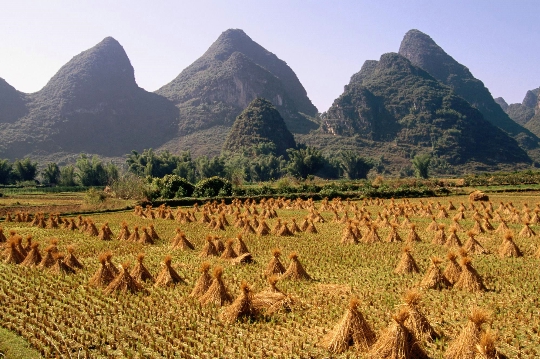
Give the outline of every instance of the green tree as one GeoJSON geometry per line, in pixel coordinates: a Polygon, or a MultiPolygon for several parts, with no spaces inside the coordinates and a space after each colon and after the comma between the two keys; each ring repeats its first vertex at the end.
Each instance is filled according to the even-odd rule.
{"type": "Polygon", "coordinates": [[[75,186],[77,185],[76,178],[75,167],[72,165],[61,167],[59,181],[59,185],[64,186],[75,186]]]}
{"type": "Polygon", "coordinates": [[[61,174],[59,166],[55,163],[53,161],[52,163],[48,163],[47,166],[41,173],[45,183],[55,185],[59,183],[60,179],[60,174],[61,174]]]}
{"type": "Polygon", "coordinates": [[[367,175],[370,169],[374,167],[373,161],[362,157],[353,151],[342,151],[340,154],[340,167],[343,171],[346,177],[350,180],[367,178],[367,175]]]}
{"type": "Polygon", "coordinates": [[[313,175],[323,168],[325,161],[324,157],[320,151],[311,147],[299,145],[297,149],[288,149],[287,152],[289,159],[287,166],[287,172],[296,177],[305,178],[309,175],[313,175]]]}
{"type": "Polygon", "coordinates": [[[412,164],[415,170],[415,173],[417,177],[425,179],[429,177],[429,166],[432,158],[430,154],[419,154],[421,155],[416,155],[411,161],[412,164]]]}
{"type": "Polygon", "coordinates": [[[217,156],[210,159],[206,156],[201,156],[196,159],[195,164],[196,171],[197,177],[200,180],[217,176],[222,178],[225,174],[225,162],[223,158],[217,156]]]}
{"type": "Polygon", "coordinates": [[[15,177],[19,181],[33,181],[37,174],[37,168],[38,162],[32,162],[27,156],[22,160],[16,160],[13,165],[13,173],[15,177]]]}
{"type": "Polygon", "coordinates": [[[118,172],[115,165],[111,164],[106,166],[99,160],[97,156],[94,156],[90,159],[86,154],[80,154],[80,155],[76,162],[77,174],[81,184],[84,186],[103,186],[109,184],[115,177],[118,178],[118,172]]]}
{"type": "Polygon", "coordinates": [[[0,184],[4,184],[5,185],[10,183],[12,176],[12,169],[13,167],[9,160],[5,159],[0,159],[0,184]]]}

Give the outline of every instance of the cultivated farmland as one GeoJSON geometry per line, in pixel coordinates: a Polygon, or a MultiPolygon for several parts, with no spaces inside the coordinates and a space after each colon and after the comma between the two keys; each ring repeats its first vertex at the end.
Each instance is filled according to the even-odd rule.
{"type": "MultiPolygon", "coordinates": [[[[539,276],[539,198],[538,194],[490,196],[490,202],[470,202],[467,196],[420,199],[337,201],[268,200],[261,203],[206,204],[181,208],[139,208],[130,211],[69,217],[47,213],[26,218],[24,213],[10,213],[11,220],[0,223],[4,237],[0,267],[0,325],[21,335],[45,357],[153,357],[226,358],[303,357],[381,357],[404,343],[394,339],[402,335],[433,359],[457,350],[454,341],[466,327],[485,341],[473,343],[473,354],[489,356],[487,345],[495,340],[496,349],[510,357],[533,358],[540,355],[539,276]],[[354,335],[340,344],[337,332],[360,315],[376,336],[362,346],[354,335]],[[27,254],[33,249],[52,258],[50,265],[18,265],[13,253],[27,254]],[[430,335],[415,334],[410,325],[413,309],[425,317],[436,334],[430,335]],[[461,270],[472,273],[471,278],[436,276],[449,266],[448,253],[461,270]],[[129,281],[141,263],[161,285],[146,281],[129,281]],[[279,260],[288,273],[268,277],[269,262],[279,260]],[[84,268],[64,269],[72,253],[84,268]],[[214,286],[211,294],[193,294],[193,288],[214,286]],[[27,236],[40,247],[27,245],[27,236]],[[113,270],[108,280],[104,269],[113,270]],[[206,285],[200,282],[206,274],[206,285]],[[109,282],[116,276],[116,285],[109,282]]],[[[342,338],[350,334],[346,329],[341,331],[342,338]]]]}

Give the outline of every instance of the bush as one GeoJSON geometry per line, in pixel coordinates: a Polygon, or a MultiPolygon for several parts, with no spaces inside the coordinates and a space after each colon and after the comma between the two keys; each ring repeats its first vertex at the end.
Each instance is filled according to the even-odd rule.
{"type": "Polygon", "coordinates": [[[126,199],[142,200],[146,199],[150,197],[150,190],[149,185],[144,179],[137,176],[131,173],[126,173],[120,177],[112,183],[111,187],[114,193],[117,198],[126,199]]]}
{"type": "Polygon", "coordinates": [[[184,197],[188,197],[192,196],[194,190],[194,186],[185,179],[177,175],[166,175],[162,178],[154,178],[152,182],[153,192],[152,197],[156,198],[159,197],[165,199],[179,198],[184,197]]]}
{"type": "Polygon", "coordinates": [[[229,181],[225,179],[220,177],[216,176],[202,180],[197,183],[193,192],[194,197],[205,197],[228,196],[232,196],[232,185],[229,181]]]}
{"type": "Polygon", "coordinates": [[[92,187],[86,192],[85,196],[85,200],[87,204],[96,205],[101,203],[105,201],[107,197],[107,194],[103,191],[92,187]]]}

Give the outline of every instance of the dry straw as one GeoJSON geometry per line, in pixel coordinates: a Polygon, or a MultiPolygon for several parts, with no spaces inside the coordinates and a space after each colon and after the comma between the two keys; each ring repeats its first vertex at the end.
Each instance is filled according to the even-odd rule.
{"type": "Polygon", "coordinates": [[[444,355],[444,359],[475,359],[477,351],[477,347],[480,343],[480,339],[482,331],[482,325],[489,320],[489,316],[487,312],[478,308],[473,308],[469,317],[469,321],[462,330],[458,337],[450,342],[447,350],[444,355]]]}
{"type": "Polygon", "coordinates": [[[408,290],[404,296],[405,307],[407,310],[409,315],[405,322],[405,326],[412,332],[417,339],[421,339],[431,341],[439,337],[439,336],[433,327],[432,327],[427,318],[422,312],[419,307],[421,300],[421,294],[415,290],[408,290]]]}
{"type": "Polygon", "coordinates": [[[84,267],[76,257],[74,254],[75,248],[72,244],[67,246],[67,251],[68,253],[64,260],[64,264],[65,263],[70,267],[76,269],[81,269],[84,267]]]}
{"type": "Polygon", "coordinates": [[[253,307],[253,295],[251,289],[247,283],[243,281],[240,287],[240,294],[234,301],[231,305],[225,308],[219,317],[222,321],[226,323],[231,324],[241,319],[250,318],[255,318],[255,311],[253,307]]]}
{"type": "Polygon", "coordinates": [[[457,262],[457,255],[453,252],[449,252],[447,255],[448,263],[443,273],[444,276],[448,281],[451,285],[455,284],[459,279],[462,270],[460,265],[457,262]]]}
{"type": "Polygon", "coordinates": [[[185,235],[180,229],[181,228],[176,228],[176,235],[171,242],[171,248],[173,249],[188,250],[194,250],[194,247],[192,243],[187,239],[185,235]]]}
{"type": "Polygon", "coordinates": [[[238,234],[237,237],[237,242],[235,250],[237,256],[242,256],[242,255],[250,253],[245,242],[244,242],[241,234],[238,234]]]}
{"type": "Polygon", "coordinates": [[[451,286],[451,285],[447,278],[443,274],[438,265],[443,261],[440,259],[432,256],[431,260],[431,264],[423,278],[420,283],[420,287],[424,289],[435,289],[439,290],[451,286]]]}
{"type": "Polygon", "coordinates": [[[469,238],[467,242],[463,245],[463,249],[472,254],[487,254],[488,252],[484,248],[475,238],[475,232],[473,231],[468,231],[468,234],[467,232],[469,238]]]}
{"type": "Polygon", "coordinates": [[[203,258],[213,256],[217,256],[218,252],[214,244],[212,235],[211,237],[209,234],[206,238],[206,242],[201,253],[200,253],[199,257],[203,258]]]}
{"type": "Polygon", "coordinates": [[[291,262],[287,270],[283,274],[281,278],[283,279],[298,280],[311,280],[311,278],[308,273],[307,273],[298,259],[298,255],[294,252],[289,255],[290,260],[291,258],[291,262]]]}
{"type": "Polygon", "coordinates": [[[39,250],[39,243],[35,242],[34,241],[31,245],[30,251],[28,253],[25,258],[21,263],[21,265],[26,266],[36,266],[40,263],[42,258],[40,253],[39,250]]]}
{"type": "Polygon", "coordinates": [[[454,284],[454,288],[463,290],[471,292],[482,291],[486,290],[481,277],[472,266],[470,257],[463,257],[461,266],[462,270],[458,281],[454,284]]]}
{"type": "Polygon", "coordinates": [[[228,239],[225,245],[225,248],[220,258],[223,259],[232,259],[236,257],[237,257],[237,255],[232,247],[234,242],[234,240],[232,239],[228,239]]]}
{"type": "Polygon", "coordinates": [[[279,258],[281,256],[281,252],[278,248],[274,249],[272,254],[273,254],[272,258],[268,264],[264,273],[266,275],[265,276],[269,277],[273,275],[280,275],[284,273],[285,269],[279,258]]]}
{"type": "Polygon", "coordinates": [[[139,253],[137,257],[137,262],[133,269],[131,270],[130,274],[133,279],[138,282],[143,282],[148,281],[152,283],[155,281],[153,277],[146,267],[145,266],[143,262],[145,256],[143,253],[139,253]]]}
{"type": "Polygon", "coordinates": [[[385,331],[381,335],[377,341],[372,347],[368,355],[369,358],[386,359],[427,359],[428,357],[413,334],[409,330],[405,325],[405,322],[408,318],[409,314],[407,308],[401,308],[393,317],[393,321],[385,331]]]}
{"type": "Polygon", "coordinates": [[[513,235],[511,231],[507,231],[505,235],[503,241],[500,246],[499,249],[499,255],[504,258],[505,257],[519,257],[523,256],[522,252],[521,251],[516,244],[513,239],[513,235]]]}
{"type": "Polygon", "coordinates": [[[185,280],[181,277],[171,265],[172,261],[172,257],[169,255],[167,255],[162,263],[162,269],[156,279],[155,286],[158,287],[166,287],[173,286],[177,284],[186,284],[185,280]]]}
{"type": "Polygon", "coordinates": [[[63,275],[70,274],[74,274],[75,270],[67,265],[64,261],[64,255],[59,253],[55,255],[55,261],[54,265],[50,267],[50,271],[55,274],[63,275]]]}
{"type": "Polygon", "coordinates": [[[263,311],[268,315],[283,311],[290,311],[294,304],[294,300],[289,296],[284,293],[279,289],[276,286],[278,279],[277,275],[273,275],[268,278],[269,287],[253,296],[253,306],[258,313],[263,311]]]}
{"type": "Polygon", "coordinates": [[[357,298],[352,298],[346,311],[338,324],[322,340],[320,344],[333,354],[339,354],[347,350],[350,345],[354,345],[359,351],[364,352],[368,351],[370,347],[374,344],[376,337],[375,333],[365,319],[363,315],[358,309],[359,301],[357,298]]]}
{"type": "Polygon", "coordinates": [[[211,304],[215,304],[221,306],[228,303],[232,302],[232,298],[230,294],[223,281],[222,275],[223,275],[223,267],[216,267],[214,270],[214,278],[210,286],[206,292],[199,299],[200,303],[204,305],[211,304]]]}
{"type": "Polygon", "coordinates": [[[102,253],[99,257],[100,266],[94,275],[89,281],[89,285],[97,287],[106,287],[113,280],[115,276],[110,270],[107,265],[107,253],[102,253]]]}
{"type": "Polygon", "coordinates": [[[209,273],[210,266],[210,262],[203,262],[200,269],[201,274],[196,283],[192,291],[189,296],[191,297],[198,298],[202,296],[207,291],[210,286],[212,282],[212,278],[209,273]]]}
{"type": "Polygon", "coordinates": [[[412,248],[410,246],[406,246],[402,249],[403,253],[400,261],[394,271],[397,274],[401,274],[418,273],[419,271],[418,265],[412,256],[411,252],[412,248]]]}
{"type": "Polygon", "coordinates": [[[112,282],[106,287],[104,291],[106,294],[110,294],[114,292],[128,293],[136,293],[142,291],[143,287],[131,276],[128,270],[129,268],[129,263],[125,263],[119,266],[120,272],[112,282]]]}

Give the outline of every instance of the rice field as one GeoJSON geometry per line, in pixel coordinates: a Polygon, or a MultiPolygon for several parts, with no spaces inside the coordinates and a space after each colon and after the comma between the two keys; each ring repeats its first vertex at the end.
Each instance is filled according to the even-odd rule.
{"type": "MultiPolygon", "coordinates": [[[[429,358],[443,358],[452,342],[467,325],[472,308],[480,308],[490,314],[482,329],[497,333],[495,347],[510,358],[534,358],[540,356],[539,239],[540,193],[492,195],[489,202],[475,202],[471,205],[467,196],[428,199],[337,201],[322,202],[271,200],[265,203],[209,204],[186,208],[157,208],[83,216],[82,220],[92,221],[99,233],[106,222],[112,233],[111,240],[66,228],[41,228],[28,222],[5,221],[0,224],[8,242],[12,231],[23,238],[23,248],[29,235],[42,252],[54,242],[59,253],[68,254],[68,246],[84,267],[69,275],[62,270],[5,263],[11,246],[3,243],[0,271],[0,326],[20,335],[44,357],[131,358],[255,358],[278,357],[284,358],[369,357],[367,352],[354,345],[339,353],[328,352],[328,341],[333,329],[347,311],[353,297],[357,309],[378,338],[385,338],[386,329],[399,323],[406,291],[414,289],[420,294],[418,307],[438,335],[435,340],[417,339],[429,358]],[[221,279],[233,300],[268,290],[269,284],[265,272],[276,248],[281,252],[280,260],[286,269],[295,261],[288,256],[292,253],[312,280],[278,279],[274,286],[287,296],[287,304],[273,311],[257,311],[248,317],[231,320],[223,314],[231,305],[204,304],[190,295],[201,275],[201,264],[208,261],[210,276],[217,267],[223,267],[221,279]],[[175,285],[163,287],[142,281],[139,293],[109,291],[89,283],[101,268],[100,255],[108,251],[113,264],[123,273],[137,266],[139,253],[144,253],[144,265],[154,278],[169,267],[183,279],[175,285]],[[426,289],[420,286],[434,261],[443,270],[448,266],[448,252],[456,254],[458,263],[467,256],[486,289],[475,291],[454,288],[426,289]],[[220,239],[225,249],[237,251],[239,233],[253,260],[250,264],[215,256],[201,256],[210,242],[220,239]],[[302,227],[307,216],[316,230],[301,231],[288,236],[271,233],[262,237],[245,229],[246,220],[256,230],[255,220],[264,223],[284,235],[283,225],[302,227]],[[471,235],[487,253],[483,254],[466,253],[456,245],[449,246],[440,241],[441,231],[447,239],[458,215],[456,237],[465,247],[471,235]],[[123,229],[123,222],[132,235],[136,226],[140,235],[152,225],[158,237],[153,244],[117,239],[123,229]],[[504,220],[513,235],[511,239],[522,253],[523,257],[502,257],[500,253],[507,231],[495,231],[504,220]],[[419,273],[398,274],[394,271],[407,251],[416,263],[419,273]],[[180,231],[195,249],[170,248],[180,231]],[[412,223],[420,241],[408,242],[412,223]],[[201,223],[205,213],[215,224],[201,223]],[[527,236],[524,221],[534,233],[527,236]],[[358,241],[349,238],[351,230],[358,241]],[[168,255],[170,264],[163,263],[168,255]]],[[[79,218],[59,215],[63,221],[81,222],[79,218]]],[[[43,223],[51,222],[46,215],[43,223]]]]}

